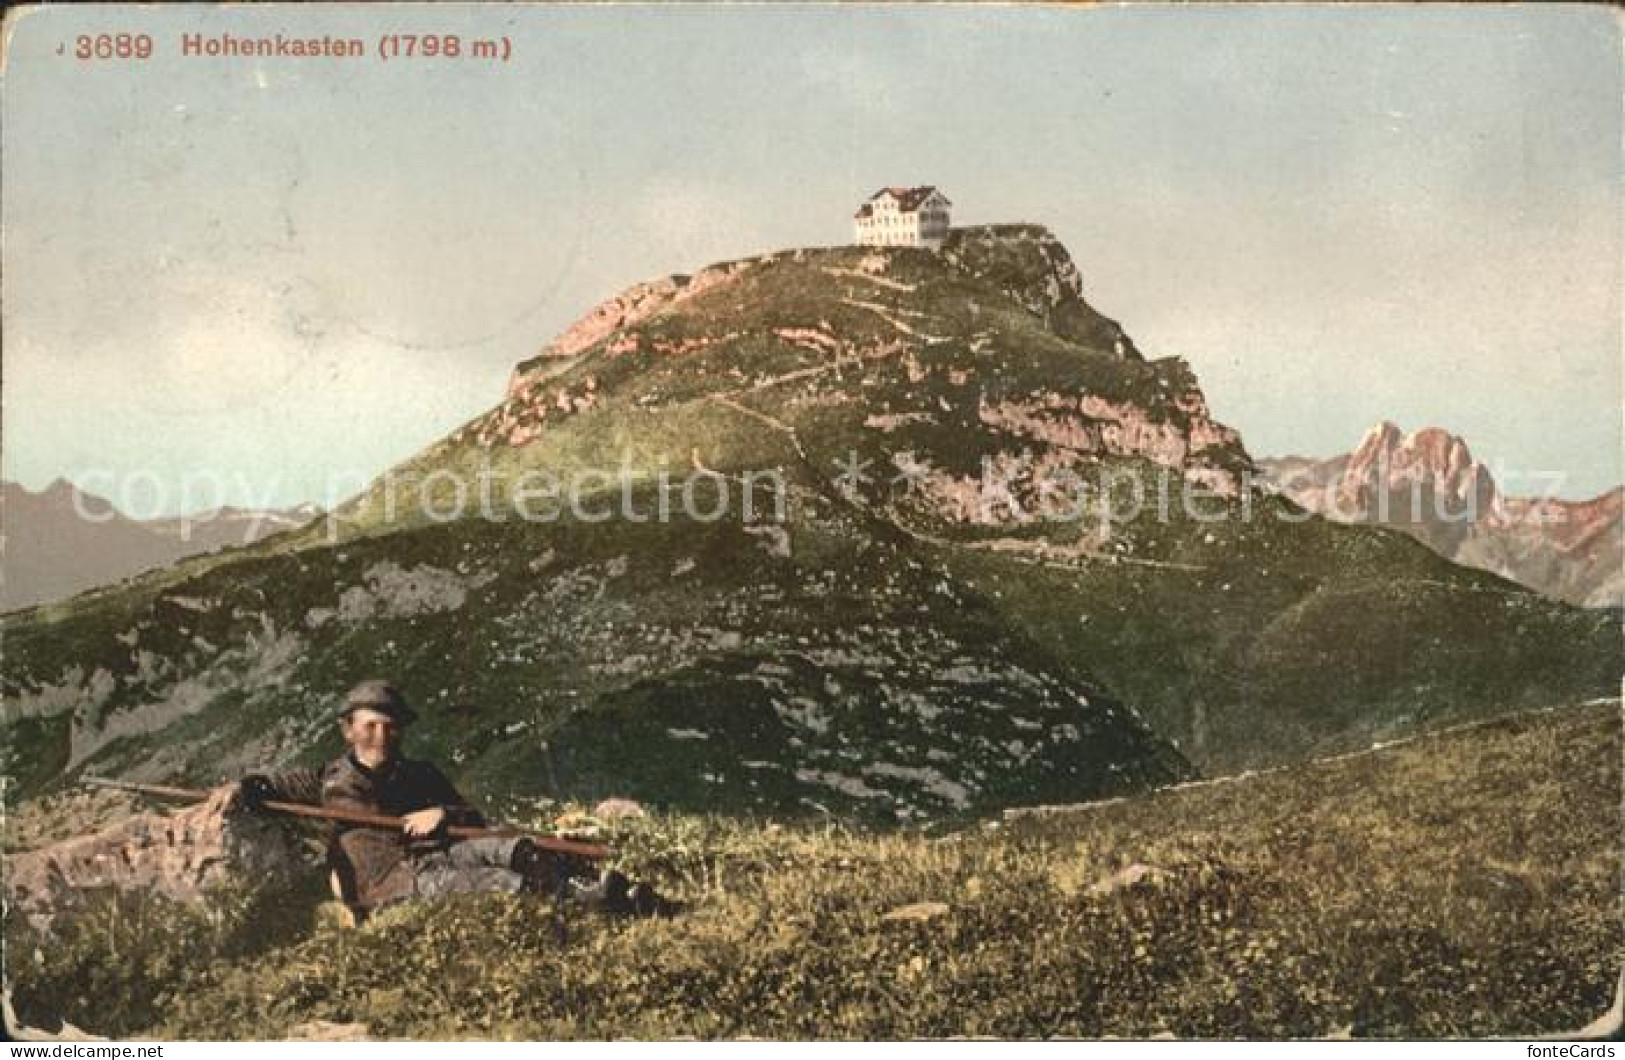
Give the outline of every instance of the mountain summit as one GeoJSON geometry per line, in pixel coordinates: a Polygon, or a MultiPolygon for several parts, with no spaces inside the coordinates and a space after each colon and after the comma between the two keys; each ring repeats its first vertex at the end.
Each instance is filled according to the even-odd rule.
{"type": "Polygon", "coordinates": [[[1465,440],[1441,428],[1424,428],[1408,435],[1386,420],[1370,429],[1351,452],[1323,460],[1289,457],[1258,461],[1264,480],[1306,508],[1335,520],[1391,526],[1406,532],[1457,563],[1493,572],[1556,598],[1586,606],[1625,606],[1625,489],[1616,488],[1584,502],[1503,495],[1486,466],[1473,458],[1465,440]]]}
{"type": "MultiPolygon", "coordinates": [[[[848,452],[875,462],[877,480],[910,477],[912,513],[931,524],[1008,523],[1030,513],[1039,488],[1065,470],[1089,480],[1114,461],[1142,461],[1235,498],[1250,462],[1235,432],[1214,421],[1192,372],[1176,357],[1148,363],[1122,328],[1083,300],[1081,275],[1065,248],[1041,225],[1006,225],[953,230],[941,249],[846,247],[784,251],[639,284],[598,305],[513,373],[503,403],[416,459],[417,470],[456,467],[471,474],[476,460],[492,459],[506,472],[527,464],[559,468],[560,448],[603,454],[605,420],[633,478],[647,482],[673,459],[728,472],[760,467],[764,430],[792,448],[821,481],[848,452]],[[989,512],[979,504],[987,460],[1016,501],[989,512]],[[670,438],[665,422],[706,418],[684,447],[655,451],[670,438]],[[593,438],[578,438],[581,423],[591,423],[593,438]],[[733,444],[742,429],[749,444],[733,444]]],[[[364,525],[386,515],[375,494],[343,514],[364,525]]],[[[411,486],[397,483],[396,512],[414,507],[411,486]]]]}
{"type": "Polygon", "coordinates": [[[1328,522],[1247,484],[1252,462],[1238,435],[1213,417],[1193,372],[1178,358],[1151,359],[1088,301],[1074,260],[1045,228],[1013,225],[951,230],[941,248],[855,247],[792,249],[639,284],[594,308],[515,370],[502,400],[312,526],[5,623],[9,772],[26,792],[55,786],[79,772],[198,781],[332,754],[331,699],[361,676],[390,674],[415,700],[417,749],[454,764],[466,789],[487,799],[623,795],[696,810],[839,814],[896,823],[1132,793],[1196,775],[1287,762],[1467,719],[1611,691],[1621,654],[1609,622],[1449,563],[1401,534],[1328,522]]]}

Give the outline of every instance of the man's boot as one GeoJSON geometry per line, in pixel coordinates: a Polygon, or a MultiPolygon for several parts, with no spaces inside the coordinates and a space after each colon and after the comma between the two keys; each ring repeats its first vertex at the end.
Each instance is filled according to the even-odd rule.
{"type": "Polygon", "coordinates": [[[595,878],[596,874],[590,862],[582,858],[543,849],[529,838],[520,838],[516,843],[509,862],[511,869],[526,878],[528,891],[546,893],[563,889],[570,880],[595,878]]]}
{"type": "Polygon", "coordinates": [[[673,915],[679,908],[677,904],[659,895],[651,885],[644,883],[633,884],[621,871],[611,869],[596,875],[591,863],[579,858],[544,850],[528,839],[519,839],[510,861],[510,866],[527,880],[526,889],[534,893],[556,893],[561,899],[575,903],[587,909],[617,915],[648,917],[673,915]]]}
{"type": "Polygon", "coordinates": [[[670,917],[682,910],[680,904],[659,894],[650,884],[640,882],[631,887],[628,897],[631,914],[640,917],[670,917]]]}
{"type": "Polygon", "coordinates": [[[631,899],[632,886],[629,879],[622,873],[616,870],[607,870],[596,883],[589,884],[579,879],[571,879],[567,882],[563,893],[564,897],[590,910],[615,914],[626,914],[634,911],[631,899]]]}

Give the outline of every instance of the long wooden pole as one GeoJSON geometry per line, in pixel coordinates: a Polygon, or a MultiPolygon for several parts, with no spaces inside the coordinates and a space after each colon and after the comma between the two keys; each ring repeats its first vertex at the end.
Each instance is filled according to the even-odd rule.
{"type": "MultiPolygon", "coordinates": [[[[285,815],[400,830],[405,823],[400,817],[279,800],[267,800],[258,804],[261,809],[285,815]]],[[[500,836],[526,835],[538,848],[594,859],[602,859],[612,853],[607,846],[545,836],[531,835],[516,830],[459,825],[448,825],[442,831],[451,837],[461,839],[500,836]]],[[[212,791],[163,785],[141,784],[96,777],[83,777],[80,782],[88,785],[132,792],[153,797],[200,802],[210,797],[212,791]]]]}

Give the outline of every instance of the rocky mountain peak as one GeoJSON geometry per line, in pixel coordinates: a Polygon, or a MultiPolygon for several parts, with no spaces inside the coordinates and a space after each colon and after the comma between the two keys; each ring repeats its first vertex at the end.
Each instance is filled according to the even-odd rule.
{"type": "Polygon", "coordinates": [[[81,511],[98,517],[122,521],[122,517],[114,510],[110,502],[92,494],[82,492],[65,478],[58,477],[36,492],[19,483],[3,482],[4,503],[11,509],[14,532],[19,520],[25,520],[37,513],[49,513],[51,517],[64,519],[76,516],[81,511]]]}
{"type": "Polygon", "coordinates": [[[1404,435],[1401,429],[1391,421],[1385,419],[1380,421],[1366,432],[1350,455],[1351,463],[1366,465],[1374,462],[1385,454],[1390,454],[1399,448],[1403,441],[1404,435]]]}
{"type": "Polygon", "coordinates": [[[1436,426],[1407,434],[1387,419],[1369,429],[1350,453],[1319,461],[1295,457],[1261,460],[1258,465],[1272,486],[1308,509],[1343,522],[1371,522],[1400,528],[1453,561],[1493,572],[1565,601],[1590,606],[1619,606],[1625,599],[1625,575],[1621,575],[1625,492],[1617,488],[1585,502],[1503,495],[1486,465],[1475,459],[1463,438],[1436,426]]]}
{"type": "MultiPolygon", "coordinates": [[[[1236,433],[1213,419],[1193,372],[1177,357],[1148,362],[1120,326],[1085,301],[1082,274],[1064,245],[1041,224],[1008,224],[953,229],[940,248],[850,246],[785,250],[636,284],[598,305],[513,372],[504,402],[450,441],[480,448],[524,449],[576,436],[575,417],[661,414],[683,422],[679,453],[706,442],[706,467],[744,469],[760,456],[755,447],[716,452],[717,426],[748,415],[756,439],[764,425],[809,454],[825,432],[833,443],[818,467],[854,450],[895,469],[903,459],[930,521],[982,523],[1009,519],[1008,506],[988,514],[984,466],[996,466],[1020,499],[1036,500],[1048,476],[1100,474],[1108,462],[1144,461],[1227,496],[1237,497],[1248,458],[1236,433]]],[[[648,433],[645,421],[624,437],[648,433]]]]}
{"type": "Polygon", "coordinates": [[[911,257],[917,263],[932,262],[974,280],[998,285],[1003,293],[1068,337],[1097,342],[1120,356],[1139,358],[1138,350],[1116,324],[1100,316],[1083,301],[1082,275],[1062,242],[1044,225],[1021,223],[953,229],[939,252],[914,248],[848,247],[795,249],[710,265],[692,274],[680,273],[638,283],[593,306],[531,359],[517,366],[510,382],[510,393],[522,388],[530,380],[553,372],[559,359],[579,356],[610,336],[631,329],[699,297],[732,284],[753,269],[783,261],[846,261],[849,266],[872,276],[884,271],[890,259],[911,257]]]}
{"type": "Polygon", "coordinates": [[[1464,439],[1439,427],[1425,427],[1406,435],[1391,421],[1383,420],[1369,430],[1349,457],[1343,480],[1355,488],[1395,491],[1424,486],[1439,496],[1473,504],[1474,520],[1498,518],[1499,496],[1489,468],[1474,459],[1464,439]]]}

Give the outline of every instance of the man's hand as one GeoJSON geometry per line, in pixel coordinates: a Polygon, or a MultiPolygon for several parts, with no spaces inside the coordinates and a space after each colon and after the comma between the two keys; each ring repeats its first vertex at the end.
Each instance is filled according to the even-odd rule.
{"type": "Polygon", "coordinates": [[[443,827],[446,822],[446,811],[440,807],[432,807],[403,816],[403,829],[406,835],[414,837],[425,837],[433,835],[443,827]]]}
{"type": "Polygon", "coordinates": [[[267,777],[252,773],[235,784],[225,786],[217,794],[222,800],[222,812],[228,815],[244,811],[258,811],[262,803],[268,799],[274,798],[276,793],[267,777]]]}

